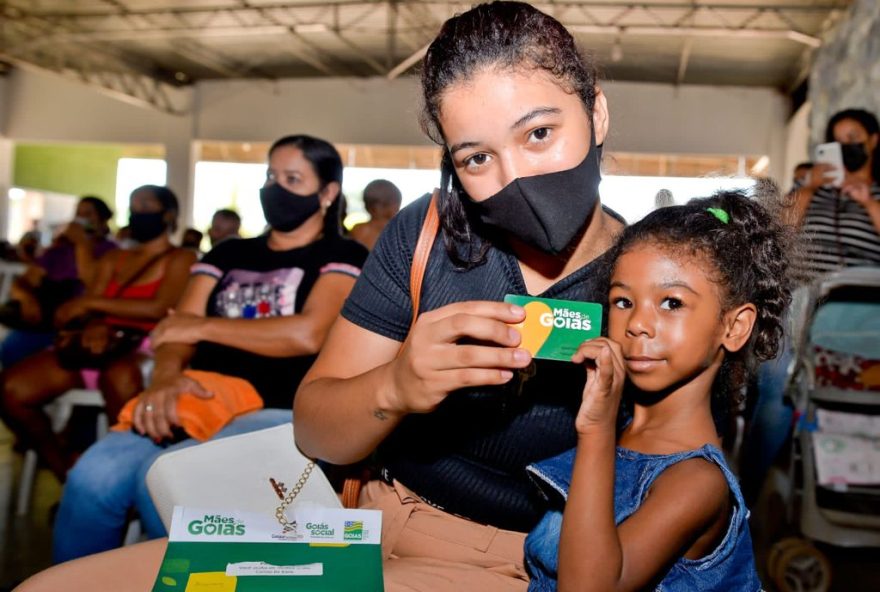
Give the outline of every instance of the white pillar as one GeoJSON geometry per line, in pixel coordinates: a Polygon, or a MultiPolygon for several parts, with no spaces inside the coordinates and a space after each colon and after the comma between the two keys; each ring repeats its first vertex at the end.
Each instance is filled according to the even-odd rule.
{"type": "Polygon", "coordinates": [[[194,145],[191,133],[190,119],[182,118],[181,124],[174,134],[165,141],[165,157],[167,165],[167,186],[173,190],[180,201],[180,210],[179,227],[184,228],[191,225],[193,216],[193,189],[195,158],[194,145]]]}
{"type": "Polygon", "coordinates": [[[12,186],[13,182],[14,148],[14,143],[10,140],[0,136],[0,239],[7,239],[9,231],[9,190],[12,186]]]}

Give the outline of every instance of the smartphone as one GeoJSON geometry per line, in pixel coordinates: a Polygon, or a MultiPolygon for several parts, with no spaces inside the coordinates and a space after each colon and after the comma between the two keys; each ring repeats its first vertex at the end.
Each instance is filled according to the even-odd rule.
{"type": "Polygon", "coordinates": [[[826,173],[824,185],[830,185],[834,187],[840,187],[843,183],[845,174],[841,146],[839,142],[822,143],[816,146],[814,162],[825,164],[832,166],[835,170],[826,173]]]}

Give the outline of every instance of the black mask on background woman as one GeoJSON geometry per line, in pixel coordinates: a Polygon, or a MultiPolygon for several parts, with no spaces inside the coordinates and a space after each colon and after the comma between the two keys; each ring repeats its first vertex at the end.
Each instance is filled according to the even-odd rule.
{"type": "Polygon", "coordinates": [[[468,204],[483,223],[501,230],[544,252],[555,255],[565,250],[587,222],[599,199],[598,185],[601,179],[600,167],[601,147],[595,146],[595,136],[591,130],[590,149],[583,161],[572,169],[516,179],[489,198],[480,202],[472,201],[468,204]]]}
{"type": "Polygon", "coordinates": [[[165,218],[167,212],[162,211],[158,212],[131,212],[129,219],[129,226],[131,238],[140,243],[146,243],[158,237],[168,229],[168,223],[165,218]]]}
{"type": "Polygon", "coordinates": [[[843,163],[847,171],[852,172],[858,171],[867,163],[869,156],[867,149],[864,143],[843,143],[841,147],[843,163]]]}
{"type": "Polygon", "coordinates": [[[293,193],[287,190],[277,183],[263,187],[260,191],[261,203],[265,218],[268,224],[274,229],[281,232],[290,232],[298,227],[320,209],[321,205],[320,198],[318,193],[306,196],[293,193]]]}

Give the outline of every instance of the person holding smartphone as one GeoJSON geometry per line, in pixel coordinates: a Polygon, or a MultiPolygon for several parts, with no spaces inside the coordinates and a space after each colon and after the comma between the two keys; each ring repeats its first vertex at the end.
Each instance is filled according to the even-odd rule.
{"type": "MultiPolygon", "coordinates": [[[[832,116],[826,128],[826,143],[817,147],[816,158],[805,182],[796,184],[790,195],[794,197],[789,222],[797,227],[801,238],[799,247],[792,258],[792,277],[796,284],[807,283],[844,267],[880,265],[880,160],[879,149],[880,129],[877,118],[869,112],[858,109],[847,109],[832,116]],[[841,166],[828,164],[837,159],[841,166]]],[[[794,355],[791,339],[793,327],[786,327],[785,340],[777,357],[762,364],[758,371],[758,395],[751,423],[745,438],[740,464],[741,481],[746,502],[756,499],[768,469],[783,446],[789,434],[794,410],[783,398],[789,365],[794,355]]]]}
{"type": "MultiPolygon", "coordinates": [[[[806,182],[793,191],[792,222],[798,226],[804,240],[799,259],[795,266],[795,278],[804,281],[809,281],[844,267],[880,265],[880,147],[880,129],[877,118],[870,112],[859,109],[849,109],[836,113],[830,120],[826,129],[826,142],[839,144],[842,175],[837,171],[835,166],[817,159],[806,182]]],[[[838,147],[833,144],[823,144],[822,147],[838,147]]]]}

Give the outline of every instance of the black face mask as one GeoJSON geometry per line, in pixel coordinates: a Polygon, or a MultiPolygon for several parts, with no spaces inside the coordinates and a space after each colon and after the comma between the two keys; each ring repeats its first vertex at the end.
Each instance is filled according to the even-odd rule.
{"type": "Polygon", "coordinates": [[[321,205],[318,193],[306,196],[293,193],[287,190],[277,183],[261,188],[260,193],[261,203],[265,218],[268,224],[274,229],[281,232],[289,232],[295,229],[318,211],[321,205]]]}
{"type": "Polygon", "coordinates": [[[848,143],[841,144],[841,148],[844,167],[850,172],[854,172],[859,170],[867,163],[869,156],[865,144],[861,143],[848,143]]]}
{"type": "Polygon", "coordinates": [[[584,225],[594,210],[599,198],[598,188],[601,177],[599,165],[602,147],[596,147],[594,135],[591,130],[590,150],[584,160],[572,169],[516,179],[489,198],[480,202],[472,201],[469,205],[483,223],[501,230],[546,253],[555,255],[565,250],[584,225]]]}
{"type": "Polygon", "coordinates": [[[141,213],[130,213],[129,224],[131,238],[140,243],[148,242],[156,238],[167,231],[168,225],[165,219],[166,212],[141,213]]]}

